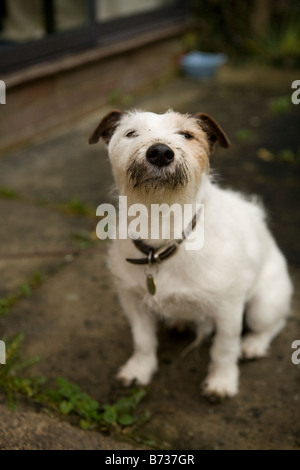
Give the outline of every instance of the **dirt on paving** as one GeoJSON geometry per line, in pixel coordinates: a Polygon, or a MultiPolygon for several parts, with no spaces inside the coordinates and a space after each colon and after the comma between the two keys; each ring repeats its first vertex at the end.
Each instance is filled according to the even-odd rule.
{"type": "MultiPolygon", "coordinates": [[[[205,82],[179,77],[133,98],[132,106],[158,112],[171,108],[181,112],[206,112],[216,118],[227,133],[232,143],[230,150],[218,149],[211,159],[211,165],[221,186],[260,195],[267,209],[270,225],[281,248],[287,257],[295,289],[292,312],[285,329],[274,341],[268,357],[256,361],[240,362],[240,390],[237,397],[218,403],[211,403],[201,395],[200,385],[205,376],[209,359],[209,341],[185,357],[180,354],[193,339],[192,332],[177,333],[169,330],[162,324],[159,329],[159,369],[138,409],[149,414],[149,418],[135,430],[135,440],[125,440],[126,432],[108,436],[95,430],[86,432],[59,415],[48,416],[43,408],[29,401],[22,401],[14,412],[9,411],[4,396],[0,390],[0,449],[137,449],[147,444],[160,449],[300,449],[300,368],[291,361],[293,340],[300,339],[299,294],[300,277],[299,208],[299,164],[281,161],[277,156],[284,150],[299,153],[300,106],[290,104],[276,111],[276,99],[291,95],[291,82],[299,77],[296,72],[286,73],[265,69],[237,69],[226,67],[215,79],[205,82]],[[271,162],[258,157],[258,150],[268,149],[271,162]],[[264,75],[270,80],[258,80],[264,75]]],[[[107,242],[91,240],[87,237],[95,231],[97,220],[94,215],[98,204],[112,201],[112,177],[105,150],[102,146],[88,146],[87,141],[90,133],[107,110],[100,109],[98,114],[89,117],[68,131],[9,154],[0,159],[0,188],[9,188],[15,197],[0,197],[0,266],[1,274],[0,295],[3,299],[38,272],[43,273],[43,282],[27,296],[18,300],[8,315],[0,318],[0,339],[23,332],[22,357],[40,356],[42,360],[32,368],[32,373],[45,376],[52,385],[59,375],[74,382],[102,404],[115,402],[126,393],[115,379],[115,373],[133,351],[129,327],[122,313],[106,264],[107,242]]]]}

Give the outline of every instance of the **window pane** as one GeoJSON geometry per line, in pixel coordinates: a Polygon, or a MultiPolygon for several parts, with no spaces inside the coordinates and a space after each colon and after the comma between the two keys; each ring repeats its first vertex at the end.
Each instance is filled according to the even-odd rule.
{"type": "Polygon", "coordinates": [[[57,30],[60,31],[78,28],[85,25],[87,21],[87,15],[86,0],[56,0],[55,2],[56,10],[55,8],[56,18],[56,22],[57,30]]]}
{"type": "Polygon", "coordinates": [[[97,21],[105,21],[115,19],[121,17],[132,15],[139,13],[148,12],[173,3],[173,0],[108,0],[96,0],[97,14],[97,21]]]}
{"type": "Polygon", "coordinates": [[[43,38],[45,34],[45,29],[43,13],[43,6],[41,0],[30,0],[25,2],[21,0],[10,0],[5,3],[5,9],[2,13],[2,23],[1,40],[9,42],[20,42],[28,40],[43,38]]]}
{"type": "Polygon", "coordinates": [[[23,42],[31,40],[40,39],[52,33],[78,28],[87,25],[87,15],[86,0],[9,0],[2,4],[0,11],[0,44],[19,42],[23,42]]]}

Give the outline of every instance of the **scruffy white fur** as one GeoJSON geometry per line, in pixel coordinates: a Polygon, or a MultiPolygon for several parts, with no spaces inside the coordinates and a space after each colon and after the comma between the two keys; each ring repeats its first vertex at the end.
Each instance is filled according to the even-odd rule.
{"type": "MultiPolygon", "coordinates": [[[[129,264],[124,258],[139,258],[143,256],[130,239],[112,241],[109,257],[109,266],[116,279],[121,303],[131,327],[134,345],[134,353],[118,373],[118,378],[128,385],[134,381],[144,385],[149,383],[158,366],[157,359],[156,319],[158,315],[173,320],[193,321],[196,328],[197,342],[214,330],[208,374],[203,385],[204,395],[233,396],[238,392],[238,359],[242,355],[246,358],[265,356],[271,341],[284,326],[289,309],[292,289],[285,260],[266,226],[263,208],[236,192],[220,189],[209,177],[209,154],[217,140],[225,147],[228,143],[225,135],[216,122],[206,115],[186,116],[170,111],[161,115],[136,111],[128,113],[111,113],[102,120],[89,142],[94,143],[101,137],[106,141],[116,183],[120,194],[128,196],[128,205],[138,202],[150,207],[150,203],[204,203],[204,245],[202,249],[189,251],[184,249],[184,241],[176,254],[160,264],[157,274],[157,292],[153,297],[146,291],[144,266],[129,264]],[[161,178],[162,172],[172,172],[179,161],[185,160],[188,174],[188,182],[175,188],[163,187],[163,183],[156,189],[136,187],[129,181],[128,168],[131,161],[144,162],[147,149],[156,142],[165,143],[174,151],[174,162],[168,167],[161,169],[145,164],[151,177],[161,178]],[[251,332],[241,338],[244,311],[251,332]]],[[[145,240],[149,245],[158,246],[164,244],[166,240],[145,240]]]]}

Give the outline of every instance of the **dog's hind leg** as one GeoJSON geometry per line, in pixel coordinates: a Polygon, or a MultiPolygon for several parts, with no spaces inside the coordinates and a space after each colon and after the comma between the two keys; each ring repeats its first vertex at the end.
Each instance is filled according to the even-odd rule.
{"type": "Polygon", "coordinates": [[[246,315],[246,322],[251,331],[244,336],[242,343],[242,356],[247,359],[252,359],[262,357],[266,355],[271,342],[283,328],[286,322],[286,317],[289,310],[289,295],[281,290],[280,293],[273,291],[272,293],[269,289],[267,290],[256,294],[250,303],[246,315]]]}
{"type": "Polygon", "coordinates": [[[246,315],[246,323],[252,332],[247,333],[242,342],[242,354],[244,358],[252,359],[264,356],[267,354],[269,346],[274,337],[281,331],[285,324],[287,316],[289,312],[292,289],[291,283],[288,276],[284,262],[276,265],[281,269],[271,269],[271,265],[263,272],[258,286],[247,308],[246,315]]]}
{"type": "Polygon", "coordinates": [[[156,351],[157,347],[156,330],[156,324],[155,317],[143,307],[142,303],[133,295],[128,292],[123,291],[119,294],[122,305],[131,327],[134,345],[134,350],[133,354],[125,364],[119,371],[117,377],[124,385],[129,386],[132,382],[136,382],[140,385],[147,385],[150,381],[157,368],[157,358],[156,351]]]}

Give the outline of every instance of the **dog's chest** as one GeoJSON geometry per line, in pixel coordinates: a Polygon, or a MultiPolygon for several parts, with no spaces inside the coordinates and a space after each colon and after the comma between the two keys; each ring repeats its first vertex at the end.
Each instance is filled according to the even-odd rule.
{"type": "Polygon", "coordinates": [[[152,310],[165,317],[175,318],[189,320],[196,320],[204,309],[207,300],[204,285],[204,278],[201,283],[201,271],[195,266],[191,267],[190,263],[175,260],[165,261],[163,264],[140,273],[139,283],[139,287],[135,287],[143,297],[143,302],[152,310]],[[147,273],[152,275],[155,286],[155,294],[152,295],[149,288],[149,278],[147,281],[147,273]]]}
{"type": "Polygon", "coordinates": [[[117,241],[116,247],[123,248],[119,250],[112,247],[109,258],[109,267],[114,276],[118,288],[130,293],[145,304],[151,309],[164,316],[171,317],[193,319],[196,314],[199,318],[199,312],[205,310],[213,295],[216,286],[204,265],[200,252],[186,251],[182,249],[178,251],[175,255],[161,263],[153,265],[150,269],[144,265],[134,265],[124,261],[128,252],[129,256],[136,257],[136,253],[131,254],[127,247],[130,248],[131,244],[123,247],[123,243],[117,241]],[[156,291],[153,296],[149,291],[147,285],[147,274],[152,274],[156,287],[156,291]]]}
{"type": "Polygon", "coordinates": [[[159,292],[159,286],[157,293],[153,296],[145,295],[144,301],[149,308],[161,316],[166,318],[190,321],[197,321],[202,314],[204,315],[204,310],[199,299],[193,298],[186,293],[181,292],[163,293],[159,292]]]}

